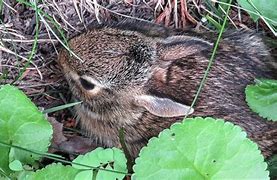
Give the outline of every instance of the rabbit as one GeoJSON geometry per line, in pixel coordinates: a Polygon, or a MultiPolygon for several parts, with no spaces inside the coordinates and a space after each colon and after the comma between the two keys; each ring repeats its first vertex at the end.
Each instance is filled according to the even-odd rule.
{"type": "Polygon", "coordinates": [[[150,138],[157,135],[164,129],[168,128],[175,122],[181,121],[185,115],[192,117],[198,116],[220,118],[240,126],[247,132],[249,138],[256,142],[266,158],[277,151],[277,123],[266,121],[250,110],[245,101],[245,86],[253,83],[255,78],[267,78],[276,79],[276,59],[271,57],[268,49],[260,36],[252,32],[236,31],[227,31],[220,42],[216,57],[204,86],[193,109],[190,107],[208,64],[217,34],[177,30],[150,23],[140,22],[126,22],[117,24],[99,25],[83,33],[72,38],[69,42],[69,47],[79,58],[63,49],[59,52],[58,61],[75,99],[82,101],[82,104],[75,107],[77,116],[83,129],[99,147],[121,147],[119,136],[119,130],[123,128],[125,143],[132,157],[137,157],[141,148],[146,145],[150,138]]]}

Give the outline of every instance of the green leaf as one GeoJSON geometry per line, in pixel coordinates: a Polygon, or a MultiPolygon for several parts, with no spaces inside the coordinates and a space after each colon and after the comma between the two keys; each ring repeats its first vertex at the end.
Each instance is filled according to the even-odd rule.
{"type": "Polygon", "coordinates": [[[32,174],[26,176],[25,180],[50,180],[48,179],[55,180],[74,180],[75,177],[80,170],[76,169],[71,166],[65,166],[60,163],[54,164],[56,163],[53,163],[40,170],[39,170],[32,174]]]}
{"type": "Polygon", "coordinates": [[[277,24],[277,13],[276,9],[277,5],[277,1],[275,0],[237,0],[238,4],[247,10],[249,11],[256,12],[256,14],[252,13],[250,12],[248,12],[254,21],[256,21],[258,20],[260,16],[258,15],[257,14],[261,14],[263,16],[267,18],[269,18],[265,20],[270,24],[276,26],[277,24]]]}
{"type": "Polygon", "coordinates": [[[122,151],[116,148],[108,149],[98,148],[84,155],[80,155],[72,162],[82,164],[94,167],[99,167],[115,171],[123,172],[123,173],[112,172],[110,171],[98,170],[97,174],[94,174],[97,172],[83,166],[73,164],[73,167],[77,169],[81,169],[85,171],[83,171],[78,174],[79,179],[92,179],[90,178],[96,175],[96,179],[103,180],[101,179],[110,180],[119,179],[123,179],[125,176],[124,172],[126,172],[127,174],[127,164],[126,166],[127,161],[122,151]],[[85,170],[83,169],[87,169],[89,170],[85,170]]]}
{"type": "Polygon", "coordinates": [[[158,138],[153,138],[149,141],[148,145],[141,150],[139,158],[136,159],[133,176],[136,180],[143,179],[193,179],[197,180],[202,179],[268,179],[269,174],[266,170],[267,166],[260,151],[255,143],[246,138],[246,133],[241,130],[241,128],[230,123],[219,119],[207,118],[195,117],[197,118],[189,118],[180,123],[173,124],[170,129],[166,129],[160,134],[158,138]]]}
{"type": "Polygon", "coordinates": [[[19,160],[15,160],[13,161],[9,164],[9,168],[14,171],[19,171],[23,170],[23,168],[21,162],[19,160]]]}
{"type": "Polygon", "coordinates": [[[246,95],[246,100],[249,106],[253,111],[257,113],[262,117],[275,121],[277,120],[277,80],[272,80],[262,79],[260,80],[256,80],[256,84],[254,85],[249,85],[247,86],[245,91],[246,95]]]}
{"type": "Polygon", "coordinates": [[[211,17],[208,15],[205,16],[208,21],[215,27],[216,27],[216,28],[219,32],[222,27],[220,23],[219,23],[211,17]]]}
{"type": "MultiPolygon", "coordinates": [[[[52,127],[35,105],[31,102],[23,92],[19,90],[15,87],[8,85],[3,85],[0,90],[0,141],[13,145],[15,145],[31,150],[42,152],[42,153],[47,152],[51,137],[53,132],[52,127]]],[[[15,160],[19,160],[23,164],[33,164],[35,160],[39,159],[39,156],[33,153],[28,152],[6,146],[0,145],[0,168],[4,170],[7,173],[12,173],[9,167],[9,163],[15,160]]]]}
{"type": "MultiPolygon", "coordinates": [[[[74,180],[92,180],[93,178],[93,173],[91,172],[86,171],[88,170],[84,170],[80,172],[75,176],[74,180]]],[[[91,169],[90,171],[92,171],[91,169]]]]}

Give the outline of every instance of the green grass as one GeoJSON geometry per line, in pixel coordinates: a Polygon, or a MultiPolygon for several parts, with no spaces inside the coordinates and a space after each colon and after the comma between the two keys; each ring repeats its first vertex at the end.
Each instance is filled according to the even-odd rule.
{"type": "Polygon", "coordinates": [[[76,102],[72,103],[68,103],[60,106],[52,107],[54,108],[47,109],[43,111],[44,114],[49,113],[55,112],[58,111],[71,107],[82,103],[83,102],[76,102]]]}

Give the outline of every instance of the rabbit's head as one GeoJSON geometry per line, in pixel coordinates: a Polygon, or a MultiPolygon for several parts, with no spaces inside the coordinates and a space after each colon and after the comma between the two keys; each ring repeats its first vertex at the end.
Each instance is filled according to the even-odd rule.
{"type": "Polygon", "coordinates": [[[81,108],[84,112],[89,112],[91,117],[98,119],[102,119],[117,120],[121,119],[125,121],[140,114],[145,111],[160,117],[172,117],[185,115],[194,111],[187,106],[173,101],[167,98],[161,98],[148,94],[146,84],[151,77],[153,73],[158,67],[157,63],[159,58],[157,53],[158,38],[149,37],[137,32],[105,27],[107,28],[94,29],[74,38],[70,40],[69,47],[79,58],[69,53],[64,50],[59,53],[59,61],[71,88],[72,92],[76,99],[83,101],[81,108]]]}

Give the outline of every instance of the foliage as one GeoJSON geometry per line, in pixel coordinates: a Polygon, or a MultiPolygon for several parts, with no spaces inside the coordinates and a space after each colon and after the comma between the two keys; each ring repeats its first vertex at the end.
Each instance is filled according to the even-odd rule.
{"type": "Polygon", "coordinates": [[[74,180],[74,178],[76,175],[80,170],[76,169],[71,166],[65,166],[60,163],[53,163],[40,170],[39,170],[34,173],[25,176],[26,180],[38,180],[36,179],[43,180],[51,179],[53,180],[57,180],[61,179],[66,180],[74,180]]]}
{"type": "MultiPolygon", "coordinates": [[[[277,12],[276,14],[277,1],[259,0],[257,0],[245,1],[240,0],[238,1],[241,6],[251,11],[259,13],[260,15],[268,18],[271,25],[277,26],[277,12]]],[[[257,21],[260,17],[259,15],[249,12],[250,16],[252,17],[254,21],[257,21]]]]}
{"type": "Polygon", "coordinates": [[[262,117],[266,118],[270,120],[277,121],[277,112],[276,114],[277,106],[277,80],[259,79],[261,80],[256,80],[256,84],[254,85],[249,85],[247,86],[245,91],[246,95],[246,100],[251,109],[262,117]]]}
{"type": "Polygon", "coordinates": [[[47,151],[53,131],[51,126],[44,116],[23,92],[13,86],[6,85],[1,87],[0,92],[0,119],[0,138],[2,143],[0,143],[0,168],[6,176],[16,176],[21,179],[44,179],[48,177],[52,179],[69,179],[75,177],[81,177],[85,175],[90,175],[94,174],[98,179],[121,179],[125,176],[126,168],[126,159],[122,151],[116,148],[110,149],[97,148],[96,150],[84,155],[80,155],[73,161],[74,165],[73,166],[64,166],[60,164],[52,164],[39,171],[30,173],[24,169],[26,164],[34,165],[35,161],[39,159],[38,152],[42,154],[47,152],[47,151]],[[88,170],[89,165],[96,167],[102,167],[104,170],[92,171],[90,167],[88,170]],[[76,165],[76,163],[85,165],[86,170],[84,170],[84,166],[76,165]],[[119,172],[104,171],[105,169],[117,171],[119,172]],[[28,149],[30,151],[24,151],[24,149],[28,149]],[[17,146],[23,147],[18,149],[17,146]]]}
{"type": "MultiPolygon", "coordinates": [[[[276,9],[277,5],[277,1],[275,0],[237,0],[237,2],[244,10],[248,12],[250,16],[255,22],[259,19],[261,18],[266,24],[274,34],[276,37],[277,35],[277,29],[276,31],[277,23],[277,13],[276,9]]],[[[210,0],[204,0],[203,2],[205,6],[208,10],[208,14],[205,15],[205,17],[208,21],[209,22],[208,27],[211,28],[215,27],[218,31],[221,29],[221,25],[224,17],[227,13],[226,12],[229,3],[231,2],[227,0],[214,0],[216,1],[210,0]],[[209,26],[212,25],[211,27],[209,26]]],[[[234,5],[233,5],[233,7],[239,8],[241,8],[234,5]]]]}
{"type": "Polygon", "coordinates": [[[220,2],[216,3],[211,0],[204,0],[203,2],[209,11],[208,10],[208,14],[205,15],[205,17],[208,21],[209,22],[208,27],[211,28],[215,27],[218,32],[223,28],[222,25],[224,21],[224,17],[228,15],[228,6],[231,2],[231,0],[221,0],[220,2]],[[211,26],[211,27],[209,26],[210,24],[211,26]]]}
{"type": "Polygon", "coordinates": [[[115,179],[123,179],[127,172],[126,165],[126,159],[122,151],[116,148],[108,149],[98,148],[84,155],[80,155],[73,161],[72,166],[65,166],[59,163],[54,163],[49,165],[42,169],[35,172],[36,173],[27,174],[25,178],[28,180],[39,179],[47,179],[47,177],[51,177],[51,179],[63,179],[67,180],[82,179],[93,179],[93,177],[96,179],[114,180],[115,179]]]}
{"type": "Polygon", "coordinates": [[[275,0],[238,0],[237,2],[244,8],[247,10],[248,10],[249,15],[251,16],[254,21],[256,21],[260,18],[262,18],[267,24],[270,28],[274,28],[274,26],[277,26],[277,13],[276,9],[277,5],[277,1],[275,0]]]}
{"type": "Polygon", "coordinates": [[[265,170],[267,166],[260,151],[255,143],[246,138],[246,133],[241,130],[241,128],[230,123],[226,123],[222,120],[218,120],[211,118],[189,118],[178,124],[174,124],[171,128],[164,131],[160,134],[158,138],[152,138],[146,147],[142,149],[134,167],[134,173],[133,178],[138,179],[223,179],[268,179],[268,171],[265,170]]]}
{"type": "MultiPolygon", "coordinates": [[[[46,120],[44,116],[38,109],[27,97],[23,92],[14,87],[9,85],[1,86],[0,93],[0,138],[2,142],[12,145],[16,145],[25,148],[42,152],[47,152],[50,141],[53,131],[50,123],[46,120]]],[[[32,164],[41,157],[31,152],[25,152],[13,147],[3,146],[3,144],[0,144],[0,168],[8,174],[12,172],[10,168],[15,166],[14,170],[18,168],[19,163],[26,164],[32,164]],[[11,164],[9,168],[10,162],[11,164]]]]}
{"type": "MultiPolygon", "coordinates": [[[[73,162],[75,163],[97,167],[100,167],[105,169],[110,170],[121,172],[122,173],[113,172],[111,171],[97,170],[92,171],[91,169],[84,170],[78,173],[76,177],[78,179],[92,179],[92,177],[95,177],[100,180],[102,179],[109,180],[118,179],[122,179],[125,177],[125,173],[127,173],[127,164],[126,166],[127,161],[122,151],[116,148],[108,149],[98,148],[93,151],[84,155],[79,155],[73,162]]],[[[80,170],[84,169],[84,166],[73,164],[73,167],[80,170]]]]}

